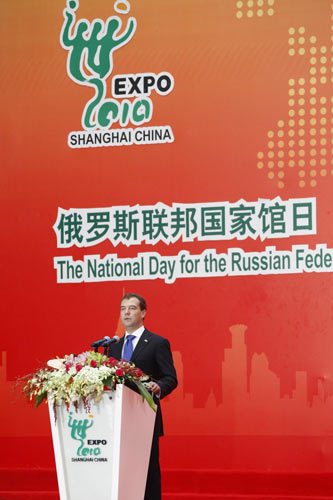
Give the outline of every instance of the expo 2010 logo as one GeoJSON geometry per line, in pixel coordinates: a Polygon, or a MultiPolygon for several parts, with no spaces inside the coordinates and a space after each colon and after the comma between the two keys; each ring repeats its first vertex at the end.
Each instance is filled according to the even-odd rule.
{"type": "MultiPolygon", "coordinates": [[[[67,66],[67,72],[70,78],[77,84],[90,87],[94,90],[94,96],[89,99],[84,108],[81,121],[83,130],[70,133],[68,137],[68,145],[73,148],[118,145],[168,143],[175,141],[170,125],[153,127],[145,126],[153,117],[153,101],[151,97],[152,91],[164,96],[170,93],[174,87],[174,77],[168,72],[164,71],[157,74],[152,72],[147,73],[123,74],[113,76],[109,89],[111,96],[107,97],[108,85],[108,80],[114,69],[114,53],[132,40],[137,28],[136,18],[132,16],[128,17],[126,24],[119,15],[112,15],[106,21],[96,18],[91,22],[86,19],[77,19],[77,11],[79,7],[79,0],[67,0],[67,6],[64,10],[64,21],[60,36],[60,41],[63,48],[68,51],[67,66]],[[119,128],[112,128],[116,123],[119,128]]],[[[128,14],[130,7],[129,2],[118,2],[114,6],[116,13],[128,14]]]]}

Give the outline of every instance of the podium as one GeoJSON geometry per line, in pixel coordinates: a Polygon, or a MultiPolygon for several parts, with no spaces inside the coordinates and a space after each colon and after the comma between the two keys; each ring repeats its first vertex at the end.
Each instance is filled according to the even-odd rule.
{"type": "Polygon", "coordinates": [[[154,425],[156,414],[141,396],[124,385],[118,384],[115,391],[105,391],[100,402],[90,402],[90,410],[88,414],[81,401],[77,410],[72,406],[67,409],[64,403],[57,407],[55,420],[52,401],[49,400],[49,410],[59,489],[60,500],[143,500],[144,496],[154,425]]]}

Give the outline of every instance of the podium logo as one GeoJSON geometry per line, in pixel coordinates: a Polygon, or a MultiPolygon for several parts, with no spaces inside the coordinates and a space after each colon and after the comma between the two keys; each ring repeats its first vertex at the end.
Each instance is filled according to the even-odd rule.
{"type": "Polygon", "coordinates": [[[69,411],[68,426],[71,430],[71,438],[79,442],[77,452],[77,456],[88,457],[93,456],[97,456],[101,454],[101,450],[99,446],[90,446],[88,445],[103,444],[107,444],[106,440],[87,440],[87,430],[93,426],[93,415],[88,415],[88,418],[82,419],[73,418],[73,413],[69,411]]]}
{"type": "Polygon", "coordinates": [[[113,70],[115,52],[130,42],[134,36],[137,26],[136,18],[128,15],[130,11],[130,1],[118,0],[113,4],[116,15],[111,16],[105,21],[97,18],[90,22],[86,19],[77,19],[77,11],[79,7],[79,0],[67,0],[67,5],[63,12],[64,20],[60,36],[61,46],[68,52],[67,63],[67,74],[77,84],[89,87],[94,91],[94,95],[89,99],[84,108],[81,120],[83,131],[69,132],[68,145],[72,148],[79,148],[121,145],[166,143],[174,140],[171,126],[140,127],[152,119],[153,113],[153,102],[151,96],[153,92],[159,95],[168,95],[174,88],[174,78],[169,72],[154,73],[120,74],[113,77],[112,82],[108,80],[113,70]],[[139,128],[128,128],[129,123],[139,128]],[[120,128],[109,130],[116,124],[120,128]],[[110,96],[106,95],[109,87],[110,96]]]}

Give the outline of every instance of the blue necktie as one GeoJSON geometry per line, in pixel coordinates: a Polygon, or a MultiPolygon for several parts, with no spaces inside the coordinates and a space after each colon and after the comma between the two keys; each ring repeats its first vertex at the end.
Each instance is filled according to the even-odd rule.
{"type": "Polygon", "coordinates": [[[133,351],[133,346],[132,341],[135,337],[135,335],[127,335],[126,338],[124,346],[123,357],[124,360],[126,361],[130,361],[133,351]]]}

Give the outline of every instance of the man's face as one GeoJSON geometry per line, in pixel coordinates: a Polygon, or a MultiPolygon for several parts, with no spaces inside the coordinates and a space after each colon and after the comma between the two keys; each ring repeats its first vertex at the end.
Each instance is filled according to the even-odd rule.
{"type": "Polygon", "coordinates": [[[124,299],[121,303],[121,319],[123,324],[125,328],[128,333],[132,333],[141,326],[143,325],[143,320],[146,314],[146,310],[140,310],[140,304],[138,298],[133,297],[129,299],[124,299]]]}

